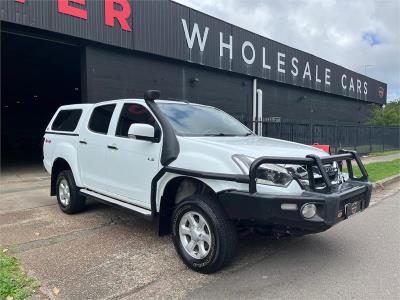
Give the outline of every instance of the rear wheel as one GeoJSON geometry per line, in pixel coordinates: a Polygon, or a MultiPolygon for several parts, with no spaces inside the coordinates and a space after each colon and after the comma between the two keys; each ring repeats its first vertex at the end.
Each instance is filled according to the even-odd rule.
{"type": "Polygon", "coordinates": [[[85,206],[85,198],[79,194],[79,190],[75,183],[73,175],[71,170],[67,170],[59,173],[57,178],[56,189],[56,193],[59,206],[62,211],[68,214],[71,214],[79,212],[83,210],[85,206]]]}
{"type": "Polygon", "coordinates": [[[174,210],[172,225],[173,237],[175,248],[185,264],[192,269],[198,272],[205,273],[212,273],[217,271],[229,263],[234,254],[237,241],[237,236],[235,227],[228,218],[225,212],[216,200],[206,196],[198,195],[192,195],[181,202],[174,210]]]}

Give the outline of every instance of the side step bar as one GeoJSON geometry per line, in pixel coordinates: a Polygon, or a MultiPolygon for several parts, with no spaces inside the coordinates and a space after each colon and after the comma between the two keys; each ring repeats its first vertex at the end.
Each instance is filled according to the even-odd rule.
{"type": "Polygon", "coordinates": [[[151,210],[136,206],[132,204],[113,198],[85,189],[81,189],[80,192],[81,193],[85,196],[91,197],[100,202],[114,206],[121,207],[135,212],[147,218],[151,219],[152,217],[151,210]]]}

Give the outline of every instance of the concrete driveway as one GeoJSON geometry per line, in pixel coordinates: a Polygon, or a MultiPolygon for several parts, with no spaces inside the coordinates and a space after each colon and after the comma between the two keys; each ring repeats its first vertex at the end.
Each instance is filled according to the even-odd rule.
{"type": "MultiPolygon", "coordinates": [[[[34,169],[2,173],[0,191],[0,245],[9,249],[10,253],[18,257],[27,271],[41,282],[42,286],[35,296],[39,298],[78,299],[111,299],[178,298],[191,297],[196,291],[241,273],[245,270],[249,270],[273,255],[287,254],[288,250],[292,256],[298,255],[297,247],[302,247],[302,238],[298,239],[291,238],[276,240],[256,235],[248,235],[240,240],[238,252],[232,265],[217,274],[211,275],[201,275],[193,272],[186,268],[177,256],[169,237],[157,237],[157,225],[123,211],[93,202],[89,203],[86,212],[75,215],[65,215],[58,208],[54,197],[49,197],[49,178],[43,171],[34,169]],[[60,291],[55,296],[54,287],[60,291]]],[[[375,194],[374,203],[398,191],[398,182],[375,194]]],[[[324,243],[331,244],[334,248],[334,241],[321,234],[324,243]]],[[[341,227],[344,233],[351,226],[351,219],[341,227]]],[[[290,272],[290,265],[282,265],[279,269],[283,272],[290,272]]],[[[336,254],[331,259],[341,262],[340,255],[336,254]]]]}
{"type": "Polygon", "coordinates": [[[266,257],[255,264],[244,268],[239,271],[228,274],[222,278],[190,293],[186,299],[231,299],[235,298],[248,299],[400,299],[400,200],[400,190],[384,201],[350,220],[339,224],[330,230],[321,234],[307,236],[297,239],[292,239],[289,244],[274,255],[266,257]]]}

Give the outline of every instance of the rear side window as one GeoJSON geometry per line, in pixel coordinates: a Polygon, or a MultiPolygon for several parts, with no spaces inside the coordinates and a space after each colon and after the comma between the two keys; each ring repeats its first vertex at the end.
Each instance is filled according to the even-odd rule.
{"type": "Polygon", "coordinates": [[[89,122],[89,129],[96,133],[107,134],[112,115],[116,105],[114,104],[108,104],[110,105],[105,105],[96,107],[93,111],[89,122]]]}
{"type": "Polygon", "coordinates": [[[78,124],[80,118],[82,114],[82,110],[80,109],[77,109],[73,110],[61,110],[58,114],[53,123],[51,129],[57,131],[66,131],[73,132],[76,128],[78,124]]]}

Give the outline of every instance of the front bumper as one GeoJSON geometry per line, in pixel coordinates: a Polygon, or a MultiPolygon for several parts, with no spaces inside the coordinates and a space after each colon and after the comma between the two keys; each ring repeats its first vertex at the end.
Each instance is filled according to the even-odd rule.
{"type": "Polygon", "coordinates": [[[352,180],[350,180],[340,185],[332,187],[329,193],[324,193],[308,191],[303,191],[302,195],[269,195],[256,192],[252,193],[244,191],[224,191],[219,194],[219,198],[222,205],[230,218],[242,225],[249,226],[265,227],[275,231],[300,235],[324,231],[346,218],[344,210],[346,204],[360,201],[362,210],[368,207],[370,202],[372,187],[371,183],[352,180]],[[300,212],[300,208],[307,203],[314,203],[317,207],[317,213],[313,218],[309,219],[303,218],[300,212]],[[283,210],[280,205],[289,203],[297,205],[297,210],[283,210]]]}

